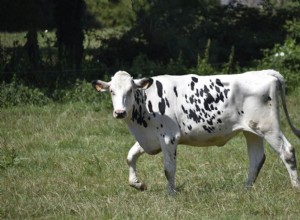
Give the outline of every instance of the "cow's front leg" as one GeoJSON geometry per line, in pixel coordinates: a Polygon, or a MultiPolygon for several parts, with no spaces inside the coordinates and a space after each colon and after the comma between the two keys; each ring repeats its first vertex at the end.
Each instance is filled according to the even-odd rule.
{"type": "Polygon", "coordinates": [[[168,143],[167,141],[167,144],[165,143],[162,144],[162,148],[164,165],[165,175],[167,179],[168,183],[167,187],[169,194],[173,195],[176,194],[175,185],[175,181],[176,163],[176,149],[177,145],[173,143],[168,143]]]}
{"type": "Polygon", "coordinates": [[[136,162],[139,156],[143,154],[144,152],[143,148],[142,148],[138,142],[136,142],[131,148],[128,153],[127,160],[127,162],[129,166],[129,185],[139,190],[143,191],[147,189],[147,186],[143,183],[138,180],[136,173],[136,162]]]}

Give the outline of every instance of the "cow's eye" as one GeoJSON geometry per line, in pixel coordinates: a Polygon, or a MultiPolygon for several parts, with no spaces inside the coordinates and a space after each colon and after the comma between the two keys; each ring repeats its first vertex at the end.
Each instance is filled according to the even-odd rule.
{"type": "Polygon", "coordinates": [[[115,92],[112,90],[110,90],[111,95],[115,95],[115,92]]]}

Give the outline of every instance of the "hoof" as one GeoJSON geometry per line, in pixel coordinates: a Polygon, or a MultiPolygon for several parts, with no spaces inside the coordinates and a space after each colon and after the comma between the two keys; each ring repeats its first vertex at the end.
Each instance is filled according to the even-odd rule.
{"type": "Polygon", "coordinates": [[[249,190],[253,188],[254,186],[254,182],[252,181],[246,181],[244,184],[244,190],[249,190]]]}
{"type": "Polygon", "coordinates": [[[174,189],[170,190],[168,190],[168,195],[171,196],[175,196],[179,194],[178,191],[177,191],[174,189]]]}
{"type": "Polygon", "coordinates": [[[292,187],[295,188],[299,189],[300,187],[300,183],[298,179],[297,181],[293,182],[292,183],[292,187]]]}
{"type": "Polygon", "coordinates": [[[245,184],[243,188],[244,188],[244,190],[248,191],[246,190],[250,190],[255,186],[251,185],[245,184]]]}
{"type": "Polygon", "coordinates": [[[140,182],[136,182],[134,183],[129,183],[130,186],[140,191],[143,191],[147,190],[147,187],[145,183],[140,182]]]}

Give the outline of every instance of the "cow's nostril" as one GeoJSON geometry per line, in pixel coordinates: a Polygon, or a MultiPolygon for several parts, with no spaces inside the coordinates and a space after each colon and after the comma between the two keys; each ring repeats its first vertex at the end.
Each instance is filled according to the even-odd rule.
{"type": "Polygon", "coordinates": [[[118,118],[122,118],[126,117],[127,113],[125,110],[116,110],[115,113],[115,117],[118,118]]]}

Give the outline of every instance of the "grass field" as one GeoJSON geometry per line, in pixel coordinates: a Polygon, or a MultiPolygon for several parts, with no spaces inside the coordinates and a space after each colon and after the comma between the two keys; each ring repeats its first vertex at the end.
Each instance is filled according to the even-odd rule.
{"type": "MultiPolygon", "coordinates": [[[[127,152],[134,142],[122,121],[113,119],[109,110],[103,110],[95,104],[74,103],[76,104],[53,104],[42,107],[29,106],[0,109],[0,219],[181,219],[300,219],[300,190],[292,189],[287,172],[276,154],[267,145],[266,150],[267,160],[254,187],[246,192],[242,187],[247,175],[248,163],[245,141],[242,136],[237,136],[224,147],[198,148],[179,146],[178,151],[177,186],[180,193],[176,196],[168,196],[166,192],[166,179],[163,172],[162,155],[151,156],[143,155],[138,162],[139,178],[147,183],[148,191],[139,192],[128,186],[128,168],[126,162],[127,152]]],[[[293,122],[300,127],[299,106],[299,93],[288,97],[288,103],[293,122]]],[[[296,146],[297,157],[300,162],[300,141],[293,135],[282,116],[284,132],[292,144],[296,146]]]]}

